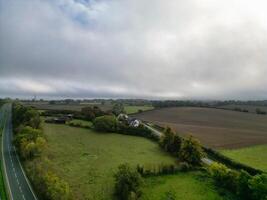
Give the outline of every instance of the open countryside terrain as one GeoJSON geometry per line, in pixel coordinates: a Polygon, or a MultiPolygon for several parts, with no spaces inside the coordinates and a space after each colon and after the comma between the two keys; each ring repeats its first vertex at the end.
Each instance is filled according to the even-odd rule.
{"type": "Polygon", "coordinates": [[[158,109],[134,115],[136,117],[163,126],[169,126],[173,128],[182,135],[192,135],[199,139],[204,145],[218,149],[237,148],[267,143],[267,115],[260,115],[217,109],[208,108],[186,107],[177,107],[175,108],[168,108],[158,109]]]}
{"type": "MultiPolygon", "coordinates": [[[[161,150],[157,143],[141,137],[130,136],[107,133],[97,133],[89,129],[76,128],[65,125],[44,124],[44,131],[48,141],[48,146],[44,152],[44,156],[48,157],[51,161],[47,164],[43,158],[40,164],[47,165],[63,179],[69,183],[75,197],[74,199],[91,199],[95,200],[102,199],[111,199],[114,186],[113,174],[117,169],[118,165],[127,162],[133,166],[139,164],[150,165],[164,163],[175,163],[175,160],[166,153],[161,150]]],[[[30,162],[25,164],[29,166],[30,162]]]]}
{"type": "Polygon", "coordinates": [[[259,146],[255,146],[238,149],[230,150],[223,150],[222,153],[227,156],[231,158],[236,161],[243,163],[247,165],[264,171],[267,172],[267,145],[257,145],[259,146]]]}

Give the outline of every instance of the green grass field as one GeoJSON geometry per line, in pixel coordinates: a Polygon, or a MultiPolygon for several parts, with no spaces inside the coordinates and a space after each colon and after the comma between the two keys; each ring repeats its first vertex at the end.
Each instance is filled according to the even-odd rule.
{"type": "Polygon", "coordinates": [[[155,108],[149,105],[147,106],[124,106],[125,110],[127,114],[131,114],[138,113],[139,110],[145,111],[154,109],[155,108]]]}
{"type": "Polygon", "coordinates": [[[172,191],[176,196],[176,200],[223,200],[230,199],[229,193],[227,196],[220,196],[218,192],[209,178],[202,172],[189,172],[187,173],[180,173],[175,175],[171,175],[154,177],[146,178],[145,181],[145,185],[143,191],[143,195],[142,200],[164,200],[168,198],[164,197],[165,193],[172,191]]]}
{"type": "MultiPolygon", "coordinates": [[[[69,183],[76,199],[88,199],[93,200],[108,199],[112,199],[112,194],[114,186],[113,174],[116,171],[119,164],[127,162],[133,166],[140,164],[149,165],[149,164],[172,163],[176,161],[166,153],[161,150],[157,144],[147,139],[139,137],[116,134],[104,133],[97,133],[89,129],[85,129],[66,126],[67,125],[44,124],[44,129],[48,142],[48,147],[44,154],[50,159],[49,168],[69,183]]],[[[47,162],[43,161],[43,165],[47,165],[47,162]]]]}
{"type": "Polygon", "coordinates": [[[244,148],[233,150],[223,150],[222,153],[227,156],[237,161],[248,165],[255,168],[260,169],[267,172],[267,145],[258,145],[260,146],[255,146],[244,148]]]}

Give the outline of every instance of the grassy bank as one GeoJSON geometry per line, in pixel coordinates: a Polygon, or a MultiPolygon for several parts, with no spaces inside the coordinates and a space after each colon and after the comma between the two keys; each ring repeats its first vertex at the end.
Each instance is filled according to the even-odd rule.
{"type": "Polygon", "coordinates": [[[45,165],[51,169],[63,179],[69,183],[74,195],[74,199],[92,199],[96,200],[101,199],[112,199],[112,195],[114,184],[113,175],[116,170],[118,165],[122,163],[127,162],[134,166],[138,164],[145,164],[143,165],[166,163],[173,163],[176,161],[167,154],[162,151],[157,144],[144,138],[124,135],[105,133],[97,133],[88,129],[76,128],[64,125],[44,124],[44,131],[48,141],[48,147],[44,154],[50,159],[49,163],[42,159],[41,164],[45,165]]]}
{"type": "Polygon", "coordinates": [[[232,150],[225,150],[221,151],[223,154],[237,161],[245,164],[250,166],[267,172],[267,145],[258,145],[260,146],[255,146],[244,148],[232,150]]]}

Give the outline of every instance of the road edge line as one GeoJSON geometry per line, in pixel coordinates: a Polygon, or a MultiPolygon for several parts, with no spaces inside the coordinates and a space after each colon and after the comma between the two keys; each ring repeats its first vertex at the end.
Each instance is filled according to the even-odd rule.
{"type": "Polygon", "coordinates": [[[25,173],[20,161],[18,157],[18,155],[15,147],[13,145],[13,147],[15,151],[16,157],[18,161],[23,174],[28,185],[35,199],[35,200],[39,200],[38,199],[35,194],[33,189],[32,188],[30,181],[29,182],[28,178],[25,173]]]}
{"type": "Polygon", "coordinates": [[[7,176],[6,165],[6,160],[5,160],[3,148],[4,144],[4,135],[5,137],[4,131],[6,127],[6,121],[7,123],[6,114],[5,112],[5,121],[2,132],[3,133],[2,136],[2,147],[1,151],[2,149],[2,154],[3,162],[5,178],[8,186],[9,196],[10,199],[13,200],[13,196],[11,190],[9,180],[7,176]]]}

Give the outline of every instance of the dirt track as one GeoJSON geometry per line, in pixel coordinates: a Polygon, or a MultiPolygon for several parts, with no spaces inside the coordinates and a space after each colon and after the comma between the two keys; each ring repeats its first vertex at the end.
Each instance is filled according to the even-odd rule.
{"type": "Polygon", "coordinates": [[[260,144],[267,144],[267,116],[257,115],[258,114],[244,113],[217,109],[203,108],[182,107],[180,108],[166,108],[157,110],[149,111],[135,115],[135,116],[144,120],[153,122],[162,126],[169,126],[173,128],[178,132],[183,135],[191,134],[199,139],[205,145],[219,149],[222,148],[236,148],[260,144]]]}

